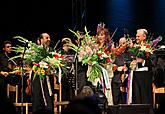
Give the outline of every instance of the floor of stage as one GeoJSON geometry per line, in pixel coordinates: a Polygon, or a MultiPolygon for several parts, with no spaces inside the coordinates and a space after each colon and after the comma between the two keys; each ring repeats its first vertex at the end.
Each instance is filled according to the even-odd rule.
{"type": "Polygon", "coordinates": [[[165,108],[164,106],[162,106],[158,108],[152,108],[152,106],[145,104],[130,104],[132,105],[120,104],[122,105],[117,105],[109,106],[107,112],[107,114],[165,114],[165,109],[163,109],[163,107],[165,108]]]}
{"type": "MultiPolygon", "coordinates": [[[[165,105],[162,105],[157,108],[153,109],[151,105],[145,104],[133,104],[129,105],[125,104],[118,104],[120,105],[116,105],[108,106],[107,110],[103,111],[103,113],[101,114],[165,114],[165,105]]],[[[19,106],[18,110],[18,114],[21,114],[21,110],[19,109],[21,109],[19,106]]],[[[31,111],[32,111],[30,106],[29,108],[29,113],[27,114],[32,114],[31,111]]],[[[59,114],[61,113],[56,112],[53,114],[59,114]]],[[[62,106],[62,111],[64,108],[64,106],[62,106]]],[[[24,114],[25,114],[25,110],[24,109],[24,114]]]]}
{"type": "MultiPolygon", "coordinates": [[[[151,105],[145,104],[133,104],[129,105],[123,104],[119,104],[121,105],[116,105],[108,106],[107,110],[105,112],[104,110],[102,114],[165,114],[165,105],[158,108],[153,109],[151,105]]],[[[55,114],[57,114],[56,112],[55,114]]]]}

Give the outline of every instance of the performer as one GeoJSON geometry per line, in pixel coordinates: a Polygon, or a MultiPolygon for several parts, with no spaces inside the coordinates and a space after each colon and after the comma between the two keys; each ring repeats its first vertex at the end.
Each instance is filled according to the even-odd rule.
{"type": "MultiPolygon", "coordinates": [[[[33,77],[33,73],[32,75],[31,80],[31,84],[32,94],[31,92],[32,98],[32,110],[33,114],[46,113],[50,114],[54,114],[54,109],[53,96],[55,96],[51,93],[53,93],[53,87],[54,89],[53,83],[54,85],[53,78],[50,76],[46,76],[42,81],[37,75],[34,79],[33,77]],[[51,88],[48,88],[48,84],[52,85],[51,86],[51,88]]],[[[38,44],[39,44],[48,51],[51,51],[52,48],[50,46],[50,37],[48,33],[42,33],[39,38],[38,40],[38,44]]]]}
{"type": "MultiPolygon", "coordinates": [[[[146,58],[147,57],[136,57],[136,61],[135,59],[131,64],[134,63],[132,64],[137,64],[137,68],[133,73],[133,81],[132,85],[133,93],[132,103],[139,104],[152,104],[152,77],[153,79],[152,71],[153,63],[152,65],[151,59],[150,57],[146,58]]],[[[136,35],[136,39],[137,45],[141,46],[143,45],[147,45],[147,40],[146,42],[147,35],[148,33],[146,29],[138,29],[136,35]]]]}
{"type": "Polygon", "coordinates": [[[18,83],[19,82],[18,78],[13,75],[9,76],[9,72],[13,70],[13,65],[14,67],[17,63],[15,61],[11,60],[9,60],[11,56],[12,58],[12,52],[11,54],[12,50],[12,45],[11,41],[6,41],[8,40],[4,41],[3,46],[3,50],[0,54],[0,88],[1,88],[0,90],[5,92],[4,93],[6,96],[7,92],[7,83],[14,84],[18,83]]]}
{"type": "Polygon", "coordinates": [[[62,41],[62,49],[60,50],[62,55],[64,55],[64,57],[67,62],[66,66],[68,67],[64,68],[62,66],[63,73],[62,80],[61,78],[62,88],[62,100],[66,101],[70,101],[75,95],[75,80],[76,82],[75,77],[75,58],[76,56],[74,51],[70,49],[69,43],[70,44],[72,42],[70,38],[63,38],[62,41]]]}
{"type": "Polygon", "coordinates": [[[116,48],[116,56],[115,60],[114,65],[118,67],[117,68],[114,72],[114,77],[112,79],[112,87],[113,101],[115,105],[120,104],[125,104],[126,102],[126,94],[127,96],[125,89],[126,91],[127,81],[128,73],[128,69],[131,59],[132,61],[131,55],[128,51],[127,40],[125,37],[121,37],[119,40],[119,46],[120,47],[116,48]]]}
{"type": "MultiPolygon", "coordinates": [[[[92,83],[94,87],[97,87],[98,82],[103,87],[103,91],[108,101],[108,105],[113,105],[113,99],[112,95],[111,82],[113,75],[112,63],[109,62],[108,64],[100,63],[102,67],[101,66],[102,72],[102,73],[100,77],[101,78],[96,78],[92,83]]],[[[98,24],[97,28],[96,41],[98,45],[98,48],[101,49],[108,49],[105,51],[109,51],[110,52],[113,45],[113,42],[110,36],[110,33],[108,29],[106,27],[105,29],[105,24],[101,23],[99,24],[98,24]]],[[[88,76],[90,72],[90,70],[92,67],[90,63],[89,62],[87,74],[88,76]]]]}

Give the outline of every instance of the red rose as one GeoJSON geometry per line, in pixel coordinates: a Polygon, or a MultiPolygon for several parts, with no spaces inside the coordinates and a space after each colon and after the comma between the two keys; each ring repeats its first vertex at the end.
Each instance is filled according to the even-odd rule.
{"type": "Polygon", "coordinates": [[[108,55],[108,54],[111,52],[107,51],[104,53],[108,55]]]}
{"type": "Polygon", "coordinates": [[[39,66],[37,67],[41,66],[37,63],[35,63],[34,66],[39,66]]]}
{"type": "Polygon", "coordinates": [[[111,62],[110,58],[107,58],[106,63],[107,63],[111,62]]]}
{"type": "Polygon", "coordinates": [[[107,50],[107,48],[103,48],[103,50],[107,50]]]}
{"type": "Polygon", "coordinates": [[[150,44],[146,44],[146,48],[151,48],[150,44]]]}
{"type": "Polygon", "coordinates": [[[61,58],[64,59],[64,56],[62,54],[61,58]]]}
{"type": "Polygon", "coordinates": [[[58,55],[54,55],[54,56],[57,60],[59,57],[58,55]]]}
{"type": "Polygon", "coordinates": [[[117,65],[114,65],[113,67],[113,71],[117,70],[118,66],[117,68],[117,65]]]}
{"type": "Polygon", "coordinates": [[[150,55],[150,52],[146,52],[147,59],[149,56],[150,58],[151,53],[150,55]]]}
{"type": "Polygon", "coordinates": [[[102,55],[102,53],[98,53],[98,56],[101,57],[102,55]]]}

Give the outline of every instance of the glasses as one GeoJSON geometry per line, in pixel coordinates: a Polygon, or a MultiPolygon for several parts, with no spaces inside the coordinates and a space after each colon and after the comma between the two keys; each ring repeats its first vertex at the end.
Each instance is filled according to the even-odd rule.
{"type": "Polygon", "coordinates": [[[6,46],[6,48],[9,48],[13,46],[11,46],[6,46]]]}

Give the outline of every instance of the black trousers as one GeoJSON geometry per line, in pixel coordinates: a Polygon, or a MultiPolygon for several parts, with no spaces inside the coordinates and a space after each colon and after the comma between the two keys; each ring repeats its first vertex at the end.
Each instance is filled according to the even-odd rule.
{"type": "Polygon", "coordinates": [[[117,75],[116,73],[112,79],[112,84],[111,82],[112,88],[113,101],[114,105],[123,104],[127,103],[126,102],[126,93],[121,91],[120,88],[122,85],[121,79],[120,78],[122,73],[117,73],[117,75]]]}
{"type": "MultiPolygon", "coordinates": [[[[45,100],[44,102],[44,100],[42,92],[41,86],[40,82],[41,83],[39,76],[37,76],[33,79],[35,80],[32,80],[31,84],[32,90],[32,112],[35,114],[37,114],[43,112],[47,112],[48,114],[52,114],[54,113],[54,109],[53,96],[50,96],[49,93],[47,85],[46,78],[45,78],[42,80],[44,95],[46,102],[45,100]],[[45,106],[45,102],[48,104],[46,105],[45,106]]],[[[52,81],[51,84],[52,86],[53,82],[52,79],[51,81],[52,81]]],[[[52,87],[53,89],[53,86],[52,87]]]]}
{"type": "Polygon", "coordinates": [[[134,71],[133,74],[132,92],[133,92],[133,102],[131,103],[138,104],[152,104],[152,71],[134,71]]]}

